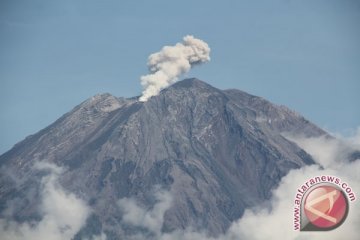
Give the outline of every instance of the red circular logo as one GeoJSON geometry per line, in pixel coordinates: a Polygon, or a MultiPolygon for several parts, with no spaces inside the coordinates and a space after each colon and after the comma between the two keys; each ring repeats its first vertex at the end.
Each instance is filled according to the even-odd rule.
{"type": "Polygon", "coordinates": [[[310,223],[319,228],[324,230],[329,229],[333,229],[341,225],[345,219],[347,215],[348,209],[348,203],[345,195],[342,191],[335,187],[331,186],[318,186],[312,190],[307,196],[305,200],[304,207],[304,211],[306,216],[310,223]]]}

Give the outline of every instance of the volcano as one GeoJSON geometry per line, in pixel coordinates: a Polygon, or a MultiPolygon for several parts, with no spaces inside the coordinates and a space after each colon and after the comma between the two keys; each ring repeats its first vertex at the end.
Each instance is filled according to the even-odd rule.
{"type": "Polygon", "coordinates": [[[10,218],[18,222],[41,221],[38,205],[41,201],[39,191],[40,180],[44,177],[44,173],[33,167],[36,162],[44,162],[54,164],[65,169],[59,177],[59,184],[67,191],[73,193],[87,203],[92,208],[92,213],[87,222],[74,238],[78,239],[102,232],[106,234],[108,239],[121,239],[147,229],[124,224],[123,217],[124,212],[119,206],[119,200],[130,197],[145,209],[151,209],[157,201],[153,193],[154,189],[161,189],[171,192],[173,198],[171,206],[166,210],[161,228],[162,233],[190,227],[205,230],[211,237],[225,232],[234,220],[241,218],[245,209],[262,203],[271,197],[271,191],[277,187],[282,177],[291,170],[315,163],[312,157],[294,143],[283,137],[284,133],[299,134],[309,137],[317,137],[326,133],[297,113],[283,106],[275,105],[264,99],[235,89],[219,90],[198,79],[185,79],[174,84],[145,102],[138,101],[138,97],[130,98],[120,98],[107,94],[99,94],[85,101],[44,129],[33,135],[29,136],[0,157],[0,165],[2,173],[0,177],[0,218],[10,218]],[[9,203],[16,201],[17,205],[10,215],[4,213],[9,203]],[[5,171],[16,177],[11,179],[5,171]]]}

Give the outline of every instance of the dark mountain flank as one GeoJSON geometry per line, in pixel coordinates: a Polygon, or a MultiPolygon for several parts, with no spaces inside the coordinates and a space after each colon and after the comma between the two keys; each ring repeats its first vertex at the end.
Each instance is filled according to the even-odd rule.
{"type": "Polygon", "coordinates": [[[140,102],[135,98],[128,99],[115,97],[109,94],[99,94],[87,100],[46,128],[22,141],[0,157],[0,166],[2,171],[11,172],[12,178],[5,174],[0,174],[0,212],[3,211],[9,201],[17,200],[18,205],[13,214],[16,221],[39,220],[37,205],[39,201],[38,186],[42,173],[32,167],[37,160],[57,164],[65,169],[59,180],[63,187],[86,201],[94,210],[82,232],[91,231],[95,226],[106,233],[109,239],[121,237],[138,230],[135,228],[124,227],[122,223],[122,213],[117,204],[118,200],[125,197],[131,197],[145,208],[151,208],[155,202],[152,190],[156,186],[171,191],[173,198],[172,206],[165,214],[165,220],[161,230],[166,232],[191,226],[206,229],[212,236],[226,231],[232,221],[242,216],[244,209],[260,203],[270,198],[271,192],[288,171],[314,162],[312,158],[295,144],[282,136],[283,132],[313,136],[324,135],[323,131],[296,113],[282,106],[275,105],[263,99],[238,90],[219,90],[197,79],[187,79],[174,84],[146,102],[140,102]]]}

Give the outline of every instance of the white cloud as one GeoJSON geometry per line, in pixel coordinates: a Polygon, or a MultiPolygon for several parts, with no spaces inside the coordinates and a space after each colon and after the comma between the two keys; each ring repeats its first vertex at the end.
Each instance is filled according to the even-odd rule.
{"type": "Polygon", "coordinates": [[[89,238],[85,238],[85,239],[83,238],[82,240],[106,240],[107,238],[104,232],[103,231],[100,235],[96,235],[92,236],[89,238]]]}
{"type": "MultiPolygon", "coordinates": [[[[347,219],[339,228],[326,232],[299,232],[293,230],[293,210],[296,191],[302,184],[312,177],[322,175],[333,175],[339,177],[350,185],[354,193],[360,195],[360,161],[347,162],[345,157],[355,150],[360,150],[360,130],[357,135],[349,138],[340,137],[336,139],[325,137],[314,138],[290,137],[295,142],[311,155],[319,165],[313,165],[290,171],[281,181],[278,188],[273,191],[273,196],[270,202],[270,208],[263,208],[259,207],[246,210],[242,218],[232,223],[230,227],[226,233],[216,238],[207,237],[204,229],[191,229],[179,230],[169,233],[162,233],[161,229],[164,222],[164,214],[172,205],[172,197],[171,192],[156,188],[154,194],[156,201],[153,207],[149,209],[144,209],[135,200],[127,198],[119,200],[119,207],[124,211],[123,222],[146,229],[152,234],[141,232],[127,238],[134,240],[156,239],[163,240],[232,240],[239,239],[248,240],[277,239],[299,240],[312,239],[341,239],[354,240],[358,239],[360,220],[360,201],[350,202],[350,209],[347,219]]],[[[36,164],[36,168],[50,170],[50,174],[42,179],[42,198],[41,207],[43,214],[43,219],[37,223],[26,223],[20,224],[0,218],[0,235],[2,240],[39,239],[49,239],[56,240],[71,239],[84,225],[91,210],[84,202],[73,194],[65,191],[58,183],[58,178],[63,169],[51,164],[36,164]]],[[[103,233],[98,236],[92,236],[91,239],[102,240],[107,238],[103,233]]]]}
{"type": "Polygon", "coordinates": [[[55,165],[46,163],[37,163],[34,168],[41,170],[49,170],[50,174],[42,178],[41,183],[41,190],[42,200],[41,204],[42,220],[39,222],[27,222],[20,224],[14,221],[4,219],[0,219],[0,235],[2,240],[36,240],[43,239],[60,240],[71,239],[84,225],[91,210],[86,204],[85,202],[73,194],[67,192],[59,185],[58,180],[59,175],[63,172],[63,169],[55,165]]]}
{"type": "Polygon", "coordinates": [[[343,239],[354,240],[359,239],[360,231],[358,227],[360,223],[360,208],[359,201],[351,202],[349,214],[345,222],[338,228],[331,231],[323,232],[303,232],[293,231],[293,215],[294,199],[297,187],[298,188],[311,177],[322,175],[333,175],[339,177],[350,185],[355,193],[360,194],[360,161],[348,162],[345,158],[351,151],[359,149],[359,135],[346,139],[345,138],[335,139],[324,137],[314,138],[292,137],[291,139],[311,155],[322,167],[317,165],[313,166],[308,166],[292,171],[286,176],[282,180],[279,186],[273,193],[271,210],[263,209],[259,211],[253,210],[247,210],[242,218],[233,224],[226,235],[228,239],[236,239],[236,237],[242,237],[242,239],[251,239],[255,240],[266,239],[287,239],[291,240],[314,239],[343,239]]]}
{"type": "Polygon", "coordinates": [[[163,224],[164,220],[164,216],[165,212],[169,209],[171,205],[172,199],[170,192],[165,191],[158,188],[156,188],[154,192],[155,197],[157,202],[155,204],[151,209],[147,211],[139,206],[134,199],[125,198],[121,199],[118,203],[120,207],[124,212],[123,219],[124,222],[129,223],[133,225],[145,228],[157,236],[161,235],[161,228],[163,224]]]}

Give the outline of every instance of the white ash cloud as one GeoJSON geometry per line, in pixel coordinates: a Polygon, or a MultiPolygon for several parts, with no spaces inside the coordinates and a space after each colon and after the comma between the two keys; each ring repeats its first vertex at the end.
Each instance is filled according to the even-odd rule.
{"type": "MultiPolygon", "coordinates": [[[[67,192],[58,182],[59,176],[63,173],[64,169],[52,164],[42,162],[38,162],[34,167],[39,170],[48,170],[50,173],[41,179],[41,196],[40,211],[42,214],[42,219],[38,222],[28,222],[20,223],[7,219],[0,219],[0,235],[2,240],[37,240],[41,239],[62,240],[72,239],[75,235],[85,224],[91,210],[85,202],[72,193],[67,192]]],[[[105,239],[105,236],[93,236],[97,239],[105,239]]]]}
{"type": "MultiPolygon", "coordinates": [[[[125,221],[136,226],[141,226],[147,229],[155,235],[157,240],[234,240],[238,239],[249,240],[278,239],[298,240],[313,239],[340,239],[357,240],[360,233],[359,224],[360,226],[360,204],[359,200],[350,203],[350,210],[347,219],[339,228],[326,232],[301,232],[293,230],[293,217],[294,199],[297,189],[305,182],[312,177],[322,175],[331,175],[339,177],[351,186],[356,196],[360,196],[360,160],[349,162],[346,158],[349,154],[356,150],[360,150],[360,128],[356,136],[349,138],[339,137],[336,139],[326,137],[308,138],[291,136],[291,140],[295,142],[312,156],[318,164],[290,171],[281,181],[278,188],[273,191],[273,195],[268,205],[271,208],[257,207],[246,210],[242,218],[233,222],[227,232],[217,237],[210,237],[206,234],[204,229],[191,229],[179,230],[169,233],[161,233],[161,226],[155,227],[147,221],[153,219],[158,224],[162,225],[165,213],[171,206],[171,195],[169,191],[160,193],[167,197],[159,198],[154,207],[148,211],[142,208],[132,199],[126,199],[119,201],[122,208],[127,210],[124,217],[125,221]],[[161,211],[154,211],[154,209],[161,209],[161,211]]],[[[140,233],[130,238],[131,239],[142,240],[149,239],[148,235],[140,233]]]]}
{"type": "Polygon", "coordinates": [[[188,35],[183,38],[183,42],[177,44],[173,46],[165,46],[158,52],[154,53],[149,56],[147,65],[150,73],[141,77],[141,84],[144,89],[139,100],[145,102],[151,97],[156,95],[163,89],[177,81],[179,76],[186,73],[195,65],[210,61],[210,49],[207,43],[190,35],[188,35]]]}

